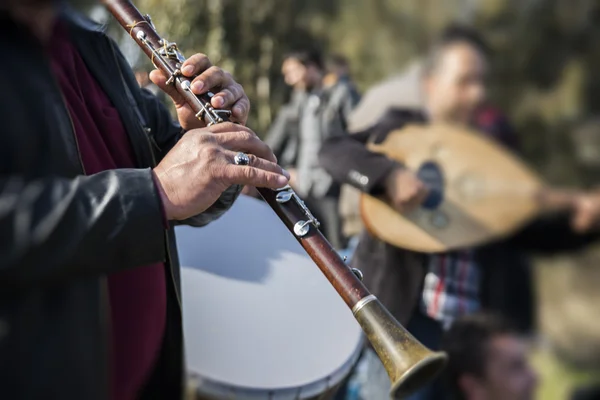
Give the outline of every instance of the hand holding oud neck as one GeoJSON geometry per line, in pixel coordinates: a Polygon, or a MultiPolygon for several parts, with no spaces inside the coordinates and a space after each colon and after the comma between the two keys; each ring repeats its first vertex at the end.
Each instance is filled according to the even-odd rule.
{"type": "Polygon", "coordinates": [[[565,190],[545,188],[537,193],[536,199],[542,210],[546,212],[561,211],[569,211],[572,215],[572,226],[574,230],[579,233],[585,233],[600,227],[600,190],[586,192],[566,189],[565,190]]]}

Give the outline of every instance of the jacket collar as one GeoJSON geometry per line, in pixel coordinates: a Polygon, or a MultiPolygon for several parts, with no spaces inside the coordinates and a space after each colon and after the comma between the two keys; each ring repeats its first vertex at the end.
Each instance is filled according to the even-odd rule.
{"type": "Polygon", "coordinates": [[[69,5],[61,1],[59,14],[59,18],[77,28],[90,32],[105,33],[107,26],[94,21],[82,13],[74,9],[69,5]]]}

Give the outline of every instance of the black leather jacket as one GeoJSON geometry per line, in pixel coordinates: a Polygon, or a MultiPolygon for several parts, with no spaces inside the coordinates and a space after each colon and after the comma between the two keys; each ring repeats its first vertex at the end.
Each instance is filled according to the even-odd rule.
{"type": "MultiPolygon", "coordinates": [[[[181,128],[173,122],[167,110],[148,92],[140,90],[131,70],[113,42],[92,22],[71,11],[63,10],[61,16],[68,24],[74,42],[90,70],[119,112],[135,151],[137,169],[120,169],[84,176],[70,117],[41,45],[25,30],[0,13],[0,45],[4,54],[0,66],[0,128],[0,343],[0,398],[17,399],[108,400],[107,370],[110,320],[105,276],[113,271],[165,261],[168,286],[166,334],[159,362],[143,398],[172,399],[183,398],[183,350],[178,262],[173,228],[164,229],[159,200],[150,170],[182,134],[181,128]]],[[[185,223],[202,226],[217,218],[231,206],[241,188],[233,186],[206,212],[185,223]]]]}

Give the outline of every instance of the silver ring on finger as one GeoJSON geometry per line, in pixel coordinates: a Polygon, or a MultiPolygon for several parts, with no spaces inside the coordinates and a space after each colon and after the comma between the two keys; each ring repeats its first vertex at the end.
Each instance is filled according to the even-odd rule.
{"type": "Polygon", "coordinates": [[[234,162],[236,165],[240,165],[245,166],[249,165],[250,161],[250,159],[248,155],[242,152],[240,152],[236,154],[234,158],[234,162]]]}

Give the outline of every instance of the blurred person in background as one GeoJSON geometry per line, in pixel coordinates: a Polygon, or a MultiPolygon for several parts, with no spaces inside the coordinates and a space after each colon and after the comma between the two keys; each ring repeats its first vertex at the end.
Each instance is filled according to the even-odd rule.
{"type": "Polygon", "coordinates": [[[60,0],[5,0],[0,3],[0,43],[9,56],[1,63],[0,85],[2,89],[0,152],[0,394],[3,399],[119,400],[148,399],[182,399],[185,379],[179,270],[173,227],[177,224],[204,226],[230,209],[243,184],[279,188],[289,183],[271,151],[245,125],[250,105],[242,87],[200,53],[190,57],[181,68],[183,75],[193,77],[192,90],[197,94],[214,89],[213,107],[232,109],[233,122],[207,128],[159,71],[152,71],[149,78],[171,96],[177,110],[177,122],[149,91],[141,90],[123,55],[102,28],[60,0]],[[238,151],[249,152],[250,165],[244,166],[233,163],[238,151]]]}
{"type": "Polygon", "coordinates": [[[299,123],[302,107],[308,97],[307,84],[305,77],[307,74],[307,68],[295,58],[289,55],[282,62],[281,72],[284,79],[285,84],[291,88],[290,101],[280,108],[277,115],[266,136],[265,141],[273,150],[278,159],[279,163],[285,168],[290,169],[295,168],[298,151],[299,141],[299,123]]]}
{"type": "MultiPolygon", "coordinates": [[[[480,296],[481,303],[484,308],[500,314],[510,319],[517,329],[524,334],[530,333],[534,329],[535,317],[535,301],[533,275],[528,259],[519,253],[515,253],[502,268],[486,268],[481,281],[480,296]]],[[[507,148],[516,154],[521,151],[517,134],[508,119],[500,110],[486,103],[476,111],[473,124],[481,132],[507,148]]]]}
{"type": "MultiPolygon", "coordinates": [[[[296,162],[298,153],[299,139],[299,124],[301,109],[308,95],[306,88],[306,83],[303,77],[304,67],[290,57],[286,57],[283,61],[281,71],[285,83],[291,90],[289,101],[279,109],[277,114],[266,135],[265,142],[270,146],[277,158],[280,165],[290,171],[295,175],[296,162]]],[[[243,194],[259,198],[260,196],[256,189],[247,185],[242,191],[243,194]]]]}
{"type": "Polygon", "coordinates": [[[284,107],[265,140],[272,148],[282,166],[289,170],[291,175],[290,184],[304,200],[311,211],[321,223],[321,230],[336,249],[343,249],[345,242],[341,232],[341,224],[338,209],[340,186],[319,164],[318,153],[323,142],[329,138],[346,129],[346,119],[358,100],[351,85],[343,79],[326,88],[323,82],[326,71],[322,56],[317,50],[305,50],[292,53],[286,56],[282,65],[282,71],[286,84],[292,87],[294,91],[291,105],[284,107]]]}
{"type": "Polygon", "coordinates": [[[508,321],[498,315],[477,313],[473,315],[458,318],[444,335],[441,347],[449,355],[449,361],[444,374],[450,400],[533,400],[538,382],[537,374],[528,362],[528,344],[508,321]]]}
{"type": "Polygon", "coordinates": [[[149,73],[145,68],[139,68],[135,70],[135,77],[141,89],[147,90],[155,96],[162,102],[166,102],[167,98],[165,92],[163,91],[155,84],[150,80],[149,73]]]}
{"type": "MultiPolygon", "coordinates": [[[[595,239],[596,234],[576,234],[572,227],[584,232],[600,219],[600,203],[597,195],[581,193],[572,213],[558,214],[537,221],[506,240],[472,249],[466,249],[438,254],[423,254],[395,247],[379,240],[364,230],[352,260],[353,266],[363,271],[366,285],[408,330],[424,344],[433,349],[439,349],[443,333],[457,317],[475,312],[483,308],[495,308],[488,304],[487,291],[493,288],[504,299],[510,299],[516,287],[509,285],[523,275],[513,271],[527,270],[525,251],[555,252],[580,248],[595,239]]],[[[386,198],[399,212],[407,211],[419,205],[427,196],[427,188],[412,172],[385,156],[367,149],[366,142],[381,143],[390,132],[412,122],[445,122],[467,126],[485,125],[490,134],[500,140],[510,137],[509,131],[503,128],[501,116],[492,109],[486,108],[488,48],[476,32],[462,26],[452,26],[445,30],[428,54],[421,82],[425,104],[422,111],[392,109],[371,129],[350,135],[342,134],[329,138],[322,146],[319,158],[322,166],[339,182],[350,184],[365,193],[386,198]]],[[[362,378],[361,399],[386,399],[390,384],[383,366],[371,349],[366,349],[361,362],[367,364],[366,377],[362,378]]],[[[439,380],[415,394],[411,399],[438,399],[445,397],[439,380]]]]}
{"type": "Polygon", "coordinates": [[[140,68],[136,69],[134,73],[136,80],[141,88],[150,91],[153,95],[157,96],[162,91],[150,80],[148,71],[144,68],[140,68]]]}
{"type": "MultiPolygon", "coordinates": [[[[339,205],[339,211],[342,235],[347,239],[347,246],[343,251],[342,255],[350,259],[355,248],[358,242],[358,236],[362,227],[362,222],[356,215],[356,211],[359,206],[359,192],[351,186],[343,183],[340,188],[339,205]]],[[[341,82],[349,86],[351,96],[353,96],[353,103],[359,104],[361,97],[352,80],[350,72],[350,65],[347,59],[343,56],[339,54],[332,54],[327,57],[326,66],[327,73],[324,79],[324,83],[325,87],[331,87],[341,82]]]]}
{"type": "Polygon", "coordinates": [[[346,84],[350,87],[354,102],[358,103],[360,99],[360,96],[352,80],[349,61],[343,56],[339,54],[332,54],[327,57],[326,62],[326,74],[323,80],[323,84],[325,88],[331,87],[338,83],[342,82],[346,84]]]}

